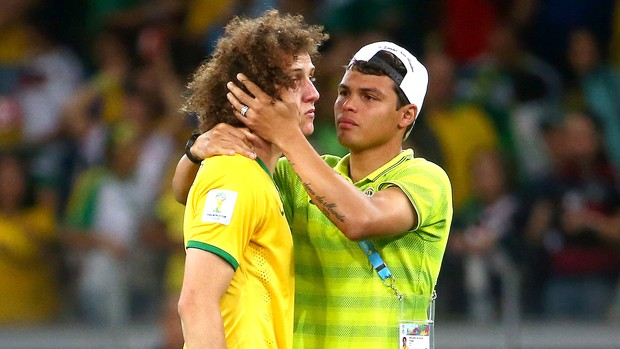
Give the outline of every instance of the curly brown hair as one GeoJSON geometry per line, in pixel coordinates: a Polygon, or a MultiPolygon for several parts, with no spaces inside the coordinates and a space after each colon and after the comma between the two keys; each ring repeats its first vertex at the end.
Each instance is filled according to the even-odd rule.
{"type": "Polygon", "coordinates": [[[306,53],[312,58],[318,57],[318,49],[328,37],[322,26],[306,24],[302,16],[286,14],[282,15],[276,10],[269,10],[263,16],[254,19],[235,17],[226,26],[224,35],[219,39],[211,58],[200,65],[188,85],[189,93],[182,108],[186,112],[195,113],[198,119],[200,132],[207,131],[219,123],[227,123],[234,126],[243,126],[233,114],[232,107],[226,97],[228,90],[225,83],[236,80],[236,73],[243,73],[266,93],[273,98],[278,98],[278,91],[282,88],[294,88],[294,80],[284,71],[293,61],[296,55],[306,53]]]}

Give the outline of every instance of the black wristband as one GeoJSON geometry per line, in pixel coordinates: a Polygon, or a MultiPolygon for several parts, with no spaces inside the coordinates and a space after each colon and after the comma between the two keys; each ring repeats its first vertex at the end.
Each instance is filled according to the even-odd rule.
{"type": "Polygon", "coordinates": [[[188,140],[185,147],[185,154],[188,159],[192,162],[196,164],[201,164],[202,160],[197,158],[192,154],[190,149],[200,135],[199,133],[194,133],[188,140]]]}

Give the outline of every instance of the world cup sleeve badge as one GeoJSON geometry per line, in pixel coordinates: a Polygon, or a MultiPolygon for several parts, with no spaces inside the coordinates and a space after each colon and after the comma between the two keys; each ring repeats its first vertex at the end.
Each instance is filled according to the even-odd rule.
{"type": "Polygon", "coordinates": [[[226,225],[230,224],[230,223],[237,198],[237,192],[226,190],[221,190],[210,190],[207,194],[206,200],[202,216],[202,221],[206,223],[218,223],[226,225]]]}

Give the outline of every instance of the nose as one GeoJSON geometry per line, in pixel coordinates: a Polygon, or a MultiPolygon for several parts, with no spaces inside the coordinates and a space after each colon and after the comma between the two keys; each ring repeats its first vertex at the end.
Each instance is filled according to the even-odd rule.
{"type": "Polygon", "coordinates": [[[312,82],[309,78],[304,80],[304,91],[303,96],[304,102],[316,102],[320,97],[320,95],[313,82],[312,82]]]}
{"type": "Polygon", "coordinates": [[[341,96],[339,97],[340,103],[341,108],[344,110],[352,110],[356,109],[355,107],[354,98],[350,95],[348,96],[341,96]]]}

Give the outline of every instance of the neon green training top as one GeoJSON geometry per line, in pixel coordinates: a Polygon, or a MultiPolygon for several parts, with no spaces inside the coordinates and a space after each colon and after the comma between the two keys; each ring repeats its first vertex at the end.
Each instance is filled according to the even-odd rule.
{"type": "MultiPolygon", "coordinates": [[[[371,240],[395,278],[395,286],[404,296],[404,302],[399,302],[393,291],[384,284],[357,243],[347,239],[337,228],[310,200],[299,179],[286,159],[279,160],[274,179],[280,188],[287,218],[291,227],[294,242],[296,283],[294,348],[349,348],[364,349],[397,348],[399,344],[398,327],[399,320],[426,320],[426,310],[438,276],[447,241],[452,215],[451,189],[448,177],[440,167],[421,158],[414,158],[412,150],[405,150],[386,164],[354,185],[368,194],[396,185],[408,196],[418,214],[418,226],[407,232],[391,237],[371,240]]],[[[323,156],[324,160],[350,182],[347,157],[323,156]]]]}

